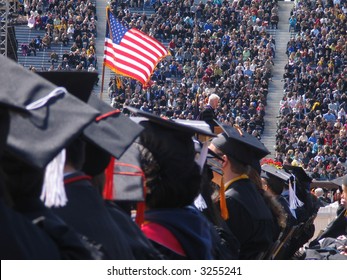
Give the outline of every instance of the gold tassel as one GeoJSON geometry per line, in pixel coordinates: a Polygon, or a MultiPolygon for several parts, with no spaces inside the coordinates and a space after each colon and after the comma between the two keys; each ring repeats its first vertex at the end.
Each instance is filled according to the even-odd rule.
{"type": "Polygon", "coordinates": [[[225,220],[227,220],[229,217],[229,215],[226,203],[225,193],[224,180],[224,176],[221,177],[220,192],[220,207],[221,217],[225,220]]]}

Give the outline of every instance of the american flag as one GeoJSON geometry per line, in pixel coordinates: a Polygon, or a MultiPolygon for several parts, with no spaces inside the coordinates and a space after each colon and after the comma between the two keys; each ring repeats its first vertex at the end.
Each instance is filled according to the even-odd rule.
{"type": "Polygon", "coordinates": [[[125,76],[135,79],[145,85],[147,84],[158,62],[163,58],[169,54],[167,49],[159,42],[142,32],[134,28],[128,29],[118,21],[108,8],[107,11],[108,18],[106,26],[106,33],[104,51],[104,64],[116,73],[125,76]]]}

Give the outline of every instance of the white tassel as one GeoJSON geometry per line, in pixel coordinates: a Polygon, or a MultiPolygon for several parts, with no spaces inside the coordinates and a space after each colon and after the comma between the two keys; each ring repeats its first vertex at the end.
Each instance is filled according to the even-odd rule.
{"type": "Polygon", "coordinates": [[[197,198],[194,200],[194,204],[198,210],[202,211],[203,210],[207,208],[207,205],[204,199],[200,193],[197,198]]]}
{"type": "Polygon", "coordinates": [[[41,199],[47,207],[53,207],[51,206],[57,207],[61,206],[61,207],[66,205],[67,201],[64,184],[64,167],[66,155],[65,148],[46,166],[44,181],[41,195],[41,199]]]}
{"type": "Polygon", "coordinates": [[[303,201],[302,203],[296,195],[296,179],[294,175],[292,175],[294,179],[293,180],[293,187],[292,185],[291,178],[289,181],[289,197],[290,209],[295,209],[299,207],[303,206],[303,201]]]}

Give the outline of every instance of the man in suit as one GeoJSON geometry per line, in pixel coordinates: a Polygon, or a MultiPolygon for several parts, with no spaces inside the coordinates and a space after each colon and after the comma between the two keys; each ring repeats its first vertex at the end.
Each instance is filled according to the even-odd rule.
{"type": "Polygon", "coordinates": [[[208,103],[200,113],[198,117],[199,120],[202,120],[206,122],[210,127],[213,132],[216,124],[214,120],[216,120],[217,119],[215,111],[217,108],[219,103],[220,97],[216,94],[211,94],[208,99],[208,103]]]}

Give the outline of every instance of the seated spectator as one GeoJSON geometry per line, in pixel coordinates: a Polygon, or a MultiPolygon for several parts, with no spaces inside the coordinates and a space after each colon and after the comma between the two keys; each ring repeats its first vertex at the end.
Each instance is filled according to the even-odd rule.
{"type": "Polygon", "coordinates": [[[48,34],[44,34],[46,35],[42,38],[42,47],[45,49],[50,49],[51,47],[51,40],[49,35],[48,34]]]}
{"type": "Polygon", "coordinates": [[[53,63],[51,64],[58,62],[59,60],[59,55],[54,51],[53,52],[52,51],[50,55],[50,59],[49,61],[53,63]]]}
{"type": "Polygon", "coordinates": [[[323,115],[323,118],[328,122],[334,123],[336,119],[336,117],[332,112],[330,109],[326,114],[323,115]]]}
{"type": "Polygon", "coordinates": [[[314,193],[317,198],[317,202],[319,207],[324,207],[328,205],[331,202],[327,200],[324,196],[324,192],[322,188],[316,188],[314,192],[314,193]]]}
{"type": "Polygon", "coordinates": [[[35,21],[36,23],[35,18],[35,17],[32,13],[28,19],[28,21],[27,26],[31,29],[35,28],[35,21]]]}
{"type": "Polygon", "coordinates": [[[32,39],[29,44],[28,46],[29,50],[28,55],[31,55],[31,53],[35,54],[33,55],[36,56],[36,48],[35,39],[32,39]]]}

